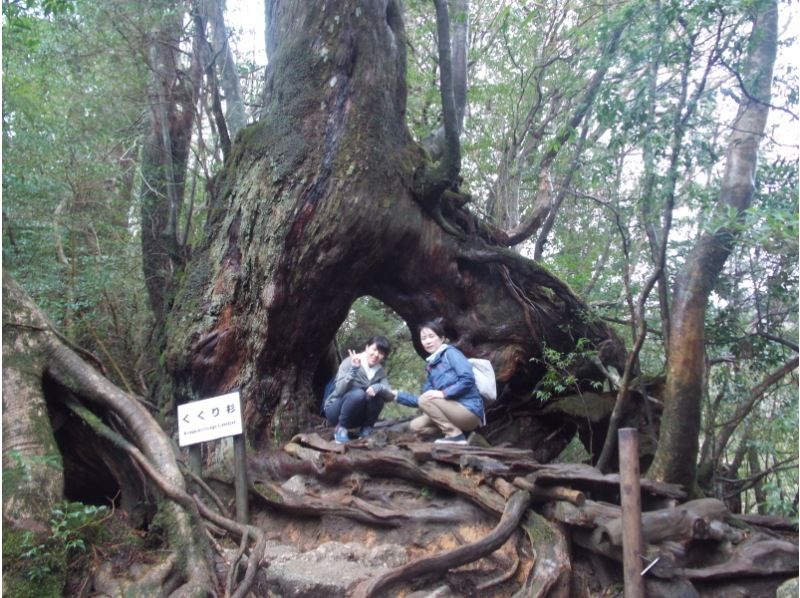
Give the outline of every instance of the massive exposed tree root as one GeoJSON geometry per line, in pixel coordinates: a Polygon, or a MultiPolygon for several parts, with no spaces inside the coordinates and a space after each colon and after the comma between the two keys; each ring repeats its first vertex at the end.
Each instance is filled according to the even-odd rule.
{"type": "MultiPolygon", "coordinates": [[[[397,525],[436,528],[436,523],[448,522],[451,528],[470,523],[470,519],[458,522],[459,511],[446,511],[437,520],[424,510],[402,511],[390,491],[381,490],[380,481],[401,479],[414,486],[437,489],[449,497],[448,506],[464,500],[500,523],[476,539],[454,548],[431,547],[405,564],[374,575],[349,589],[353,596],[380,596],[425,585],[445,578],[472,590],[495,588],[499,595],[538,596],[592,595],[572,569],[576,558],[604,571],[597,578],[620,580],[622,555],[621,512],[619,505],[619,475],[602,473],[587,464],[538,464],[528,450],[474,446],[453,448],[418,442],[408,435],[381,431],[375,438],[348,443],[347,448],[331,443],[324,434],[307,433],[296,436],[281,452],[257,455],[253,461],[254,492],[276,511],[315,517],[345,517],[371,528],[395,529],[397,525]],[[490,552],[510,537],[509,527],[520,533],[505,548],[505,569],[492,579],[483,568],[481,576],[464,570],[464,563],[490,558],[490,552]],[[517,552],[511,560],[508,551],[517,552]]],[[[646,548],[642,567],[652,564],[645,577],[655,596],[680,589],[702,595],[715,589],[709,581],[734,578],[739,588],[773,584],[797,573],[797,548],[793,535],[789,541],[762,527],[760,532],[729,513],[724,504],[713,498],[682,503],[686,494],[677,486],[644,480],[642,529],[646,548]]],[[[476,535],[479,526],[474,513],[469,513],[476,535]]],[[[411,532],[405,538],[413,545],[411,532]]]]}
{"type": "MultiPolygon", "coordinates": [[[[37,428],[33,420],[54,403],[72,412],[111,448],[124,457],[156,491],[158,507],[166,523],[168,555],[133,576],[117,576],[106,563],[96,568],[94,590],[117,595],[129,589],[165,596],[245,596],[270,590],[268,551],[275,538],[293,539],[308,550],[324,538],[373,545],[390,535],[407,549],[407,558],[396,565],[369,570],[342,588],[342,595],[379,596],[445,582],[463,592],[492,596],[592,596],[594,578],[620,580],[622,543],[618,475],[604,475],[588,464],[538,464],[530,449],[477,446],[449,447],[423,442],[385,426],[372,437],[342,446],[330,442],[330,431],[299,434],[280,450],[250,454],[249,468],[252,519],[247,525],[231,520],[222,494],[233,485],[226,477],[208,475],[200,481],[182,470],[176,447],[140,399],[117,388],[69,347],[17,285],[7,280],[4,284],[4,392],[27,398],[28,409],[4,398],[4,433],[12,442],[4,447],[4,468],[11,470],[11,449],[22,460],[25,434],[37,428]],[[316,521],[312,528],[292,527],[289,522],[316,521]],[[591,563],[592,575],[581,574],[586,563],[591,563]],[[344,520],[353,522],[347,526],[323,523],[344,520]],[[188,491],[192,483],[204,496],[188,491]]],[[[722,582],[747,591],[751,584],[773,586],[797,573],[797,533],[782,522],[737,519],[716,499],[683,502],[684,492],[677,486],[642,480],[643,506],[642,530],[646,548],[648,591],[658,595],[678,591],[711,596],[722,582]]],[[[47,470],[29,470],[45,490],[30,509],[22,510],[20,497],[31,493],[25,484],[13,485],[4,495],[4,520],[16,526],[25,518],[47,525],[46,511],[61,489],[60,477],[47,485],[47,470]]],[[[47,436],[30,446],[27,455],[44,454],[47,436]]]]}
{"type": "MultiPolygon", "coordinates": [[[[134,580],[115,580],[104,570],[104,586],[120,589],[133,584],[140,591],[150,586],[154,595],[167,595],[177,598],[185,596],[215,596],[217,584],[211,568],[211,554],[202,523],[205,519],[235,534],[252,538],[257,548],[264,543],[259,530],[238,524],[206,507],[198,498],[188,493],[173,443],[140,399],[121,390],[87,363],[68,345],[20,287],[7,277],[3,277],[3,317],[5,326],[13,329],[13,343],[4,335],[3,352],[6,362],[28,363],[28,378],[4,378],[4,393],[35,397],[38,403],[10,414],[4,407],[4,420],[14,418],[24,422],[46,411],[45,400],[63,403],[98,434],[126,453],[163,494],[158,504],[166,523],[168,546],[178,558],[169,557],[148,573],[134,580]],[[46,397],[36,390],[36,385],[42,388],[45,377],[54,380],[59,390],[46,397]]],[[[16,493],[28,490],[16,487],[4,499],[4,518],[12,523],[22,515],[13,507],[16,493]]],[[[31,513],[47,524],[46,509],[54,504],[54,497],[49,497],[46,503],[31,513]]],[[[246,595],[247,574],[239,595],[246,595]]],[[[4,446],[4,469],[8,447],[4,446]]]]}

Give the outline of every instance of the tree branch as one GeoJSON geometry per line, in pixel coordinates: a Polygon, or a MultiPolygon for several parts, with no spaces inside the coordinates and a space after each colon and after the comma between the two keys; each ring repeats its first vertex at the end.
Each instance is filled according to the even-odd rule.
{"type": "Polygon", "coordinates": [[[797,464],[786,465],[795,460],[794,456],[779,463],[768,469],[761,471],[756,474],[743,479],[717,478],[718,480],[733,483],[740,483],[744,482],[744,484],[733,491],[724,495],[721,499],[726,500],[738,495],[754,487],[765,477],[774,473],[779,473],[783,471],[797,470],[797,464]]]}
{"type": "Polygon", "coordinates": [[[778,336],[760,330],[757,334],[763,338],[767,339],[780,344],[787,347],[796,352],[800,352],[800,346],[796,343],[778,336]]]}
{"type": "MultiPolygon", "coordinates": [[[[546,171],[558,155],[561,149],[590,110],[611,64],[611,58],[615,53],[623,30],[628,25],[628,21],[622,21],[612,33],[611,38],[604,52],[601,65],[594,74],[588,84],[582,100],[578,105],[569,121],[561,130],[542,157],[537,168],[539,173],[546,171]]],[[[529,238],[540,226],[546,215],[546,208],[540,205],[538,209],[534,209],[528,219],[507,232],[507,247],[518,244],[529,238]]]]}
{"type": "Polygon", "coordinates": [[[727,421],[719,425],[722,429],[715,444],[717,448],[717,453],[721,455],[738,425],[747,417],[762,398],[769,388],[798,367],[800,360],[797,353],[790,358],[781,366],[772,372],[766,375],[762,381],[750,391],[748,396],[736,409],[733,416],[727,421]]]}

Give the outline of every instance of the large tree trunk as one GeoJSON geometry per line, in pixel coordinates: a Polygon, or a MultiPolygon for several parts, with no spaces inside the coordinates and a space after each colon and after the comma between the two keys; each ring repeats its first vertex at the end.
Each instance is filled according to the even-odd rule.
{"type": "Polygon", "coordinates": [[[47,364],[42,345],[36,336],[30,334],[30,330],[49,330],[51,324],[39,313],[32,310],[30,300],[15,282],[4,276],[3,283],[3,368],[2,375],[3,397],[2,409],[3,469],[3,517],[6,522],[25,520],[47,521],[52,507],[62,499],[64,484],[61,457],[53,435],[45,402],[42,380],[47,364]]]}
{"type": "Polygon", "coordinates": [[[54,550],[44,555],[31,549],[44,542],[52,533],[48,526],[53,510],[62,500],[64,488],[63,462],[50,425],[42,381],[46,366],[43,345],[31,330],[47,330],[50,324],[41,314],[32,312],[30,299],[4,274],[3,282],[2,462],[3,488],[2,512],[3,524],[3,555],[6,565],[3,577],[3,596],[60,595],[67,570],[65,555],[54,550]],[[18,564],[23,562],[32,567],[49,567],[48,575],[41,576],[34,584],[18,564]],[[33,554],[24,556],[29,549],[33,554]]]}
{"type": "MultiPolygon", "coordinates": [[[[695,481],[705,366],[705,347],[704,322],[708,299],[736,239],[736,222],[712,232],[703,233],[678,276],[673,297],[667,368],[667,383],[658,449],[647,476],[655,479],[693,486],[695,481]]],[[[747,89],[741,90],[741,100],[730,140],[718,206],[720,215],[727,208],[741,216],[750,205],[753,195],[758,146],[764,131],[769,107],[772,73],[777,45],[777,2],[766,2],[754,18],[751,55],[742,78],[747,89]]]]}
{"type": "Polygon", "coordinates": [[[534,263],[498,246],[480,223],[464,209],[457,192],[431,193],[448,185],[430,179],[435,169],[409,135],[405,120],[405,37],[400,3],[394,0],[368,0],[351,4],[299,1],[268,2],[270,63],[263,120],[243,131],[219,180],[205,246],[194,254],[174,307],[168,335],[167,362],[180,402],[240,387],[243,394],[248,430],[255,441],[285,437],[303,425],[318,407],[311,393],[311,379],[327,346],[356,298],[369,293],[393,308],[412,327],[437,314],[449,320],[448,337],[470,355],[491,357],[501,382],[530,390],[543,371],[529,360],[541,356],[542,345],[568,351],[579,337],[588,337],[617,359],[618,343],[605,327],[587,321],[584,304],[560,281],[534,263]]]}

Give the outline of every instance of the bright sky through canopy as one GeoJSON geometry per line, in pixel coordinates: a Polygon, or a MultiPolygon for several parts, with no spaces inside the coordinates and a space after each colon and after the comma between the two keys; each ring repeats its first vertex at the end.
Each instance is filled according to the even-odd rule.
{"type": "MultiPolygon", "coordinates": [[[[233,34],[233,44],[235,54],[251,60],[256,64],[263,65],[267,62],[264,37],[265,19],[265,0],[228,0],[226,4],[226,24],[233,34]]],[[[779,72],[781,63],[790,64],[796,70],[800,65],[796,48],[800,34],[800,3],[779,3],[780,25],[779,35],[784,40],[790,40],[791,46],[780,48],[776,63],[776,72],[779,72]]],[[[771,132],[774,140],[779,144],[786,147],[796,147],[799,136],[797,119],[783,112],[773,110],[769,118],[771,123],[779,123],[771,132]]]]}
{"type": "Polygon", "coordinates": [[[227,0],[225,17],[227,26],[234,34],[234,45],[236,53],[250,57],[258,64],[266,64],[266,60],[264,36],[265,19],[264,0],[227,0]]]}

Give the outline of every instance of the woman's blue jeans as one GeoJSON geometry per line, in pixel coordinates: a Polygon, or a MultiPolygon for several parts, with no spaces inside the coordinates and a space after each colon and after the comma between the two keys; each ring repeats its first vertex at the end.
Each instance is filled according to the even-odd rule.
{"type": "Polygon", "coordinates": [[[352,389],[326,407],[324,411],[326,418],[331,425],[337,425],[349,429],[373,426],[378,419],[383,406],[383,399],[377,396],[373,397],[368,396],[364,389],[352,389]]]}

